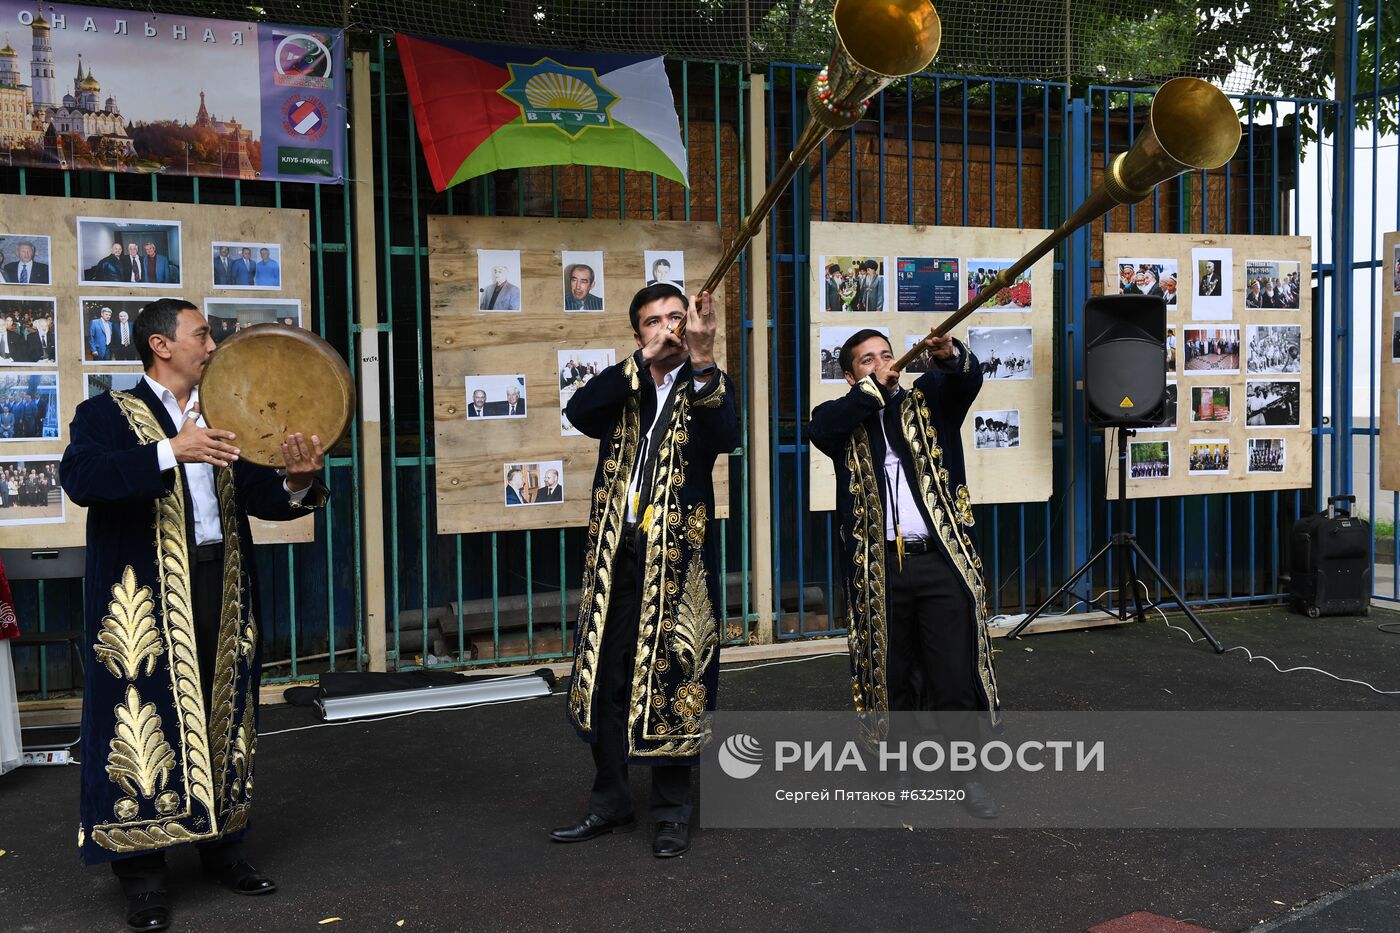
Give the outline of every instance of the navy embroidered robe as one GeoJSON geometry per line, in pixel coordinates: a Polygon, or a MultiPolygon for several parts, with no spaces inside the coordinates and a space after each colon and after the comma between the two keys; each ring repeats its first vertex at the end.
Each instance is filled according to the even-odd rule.
{"type": "MultiPolygon", "coordinates": [[[[638,543],[639,627],[627,722],[629,758],[642,763],[682,763],[694,758],[708,741],[718,685],[719,621],[722,593],[719,577],[719,541],[707,532],[714,505],[712,474],[716,458],[735,449],[741,441],[734,392],[728,377],[722,374],[697,391],[688,361],[680,369],[643,468],[653,477],[650,498],[638,506],[638,518],[651,514],[638,543]]],[[[628,491],[641,435],[656,413],[656,393],[639,351],[591,379],[574,394],[567,405],[568,420],[583,433],[601,441],[594,481],[569,703],[570,720],[584,740],[595,743],[595,697],[604,626],[613,589],[612,566],[624,531],[628,491]]]]}
{"type": "Polygon", "coordinates": [[[985,581],[973,534],[974,521],[959,430],[981,387],[983,377],[977,357],[959,342],[960,357],[949,371],[936,363],[906,391],[893,395],[871,375],[859,380],[843,397],[822,403],[813,411],[808,433],[813,444],[833,460],[836,473],[836,500],[841,523],[842,564],[854,703],[868,740],[882,739],[887,733],[889,705],[887,675],[888,650],[885,593],[887,484],[884,479],[885,433],[891,438],[933,541],[960,576],[975,612],[965,623],[977,629],[976,671],[981,707],[997,719],[998,705],[987,618],[985,581]]]}
{"type": "Polygon", "coordinates": [[[317,481],[298,507],[293,507],[277,471],[240,462],[214,472],[224,541],[223,602],[209,710],[204,707],[192,612],[193,517],[182,468],[159,470],[156,444],[176,432],[164,407],[143,379],[131,392],[108,392],[78,405],[60,467],[61,484],[71,500],[87,509],[85,625],[92,652],[85,669],[82,725],[79,848],[83,861],[93,864],[181,843],[234,837],[246,830],[252,800],[260,655],[252,543],[247,514],[270,520],[292,520],[325,503],[326,489],[317,481]]]}

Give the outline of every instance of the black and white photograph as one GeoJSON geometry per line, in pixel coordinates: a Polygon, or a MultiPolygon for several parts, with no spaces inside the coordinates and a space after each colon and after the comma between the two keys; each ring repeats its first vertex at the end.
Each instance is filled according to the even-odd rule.
{"type": "Polygon", "coordinates": [[[1177,329],[1175,325],[1169,325],[1166,330],[1165,340],[1166,370],[1168,376],[1175,376],[1178,367],[1177,344],[1177,329]]]}
{"type": "Polygon", "coordinates": [[[477,375],[465,377],[466,401],[466,420],[473,421],[524,419],[527,415],[526,379],[523,374],[507,375],[477,375]]]}
{"type": "Polygon", "coordinates": [[[47,285],[52,284],[50,242],[49,236],[23,234],[8,234],[0,234],[0,286],[9,285],[22,286],[47,285]]]}
{"type": "Polygon", "coordinates": [[[508,464],[503,465],[504,505],[508,507],[550,505],[565,502],[563,460],[551,460],[508,464]]]}
{"type": "Polygon", "coordinates": [[[1163,298],[1169,313],[1177,308],[1178,269],[1176,259],[1132,258],[1121,258],[1117,260],[1118,266],[1118,293],[1150,296],[1163,298]]]}
{"type": "Polygon", "coordinates": [[[122,218],[78,217],[77,222],[78,267],[80,284],[132,288],[165,288],[182,285],[182,247],[180,222],[122,218]]]}
{"type": "Polygon", "coordinates": [[[1248,374],[1301,374],[1301,325],[1248,325],[1246,329],[1246,370],[1248,374]]]}
{"type": "MultiPolygon", "coordinates": [[[[914,375],[927,373],[934,364],[931,357],[926,352],[916,357],[903,371],[914,375]]],[[[905,343],[903,352],[907,352],[923,341],[926,335],[910,335],[905,337],[905,343]]]]}
{"type": "Polygon", "coordinates": [[[1296,261],[1246,260],[1245,307],[1249,309],[1270,310],[1298,310],[1300,306],[1301,278],[1300,263],[1296,261]]]}
{"type": "MultiPolygon", "coordinates": [[[[821,327],[819,333],[819,358],[814,362],[819,368],[821,382],[831,384],[844,384],[845,380],[840,363],[840,350],[845,341],[859,331],[865,329],[860,327],[821,327]]],[[[878,327],[873,329],[881,333],[888,339],[888,328],[878,327]]]]}
{"type": "Polygon", "coordinates": [[[604,253],[600,251],[576,251],[566,250],[561,252],[562,280],[562,307],[565,312],[603,312],[605,308],[605,286],[604,253]]]}
{"type": "Polygon", "coordinates": [[[1184,372],[1189,375],[1214,374],[1239,374],[1240,330],[1237,325],[1223,327],[1207,328],[1186,328],[1184,332],[1184,372]]]}
{"type": "Polygon", "coordinates": [[[680,250],[644,250],[644,261],[645,281],[647,286],[658,284],[671,284],[685,293],[685,277],[684,252],[680,250]]]}
{"type": "Polygon", "coordinates": [[[996,410],[974,411],[972,415],[975,448],[979,450],[1018,448],[1020,444],[1020,417],[1019,410],[996,410]]]}
{"type": "Polygon", "coordinates": [[[110,391],[130,391],[136,387],[143,377],[143,373],[139,371],[127,372],[111,372],[89,373],[85,375],[86,392],[85,398],[92,398],[110,391]]]}
{"type": "Polygon", "coordinates": [[[872,313],[885,311],[888,304],[887,257],[862,255],[819,256],[819,266],[823,271],[823,308],[828,313],[872,313]]]}
{"type": "Polygon", "coordinates": [[[1189,443],[1188,474],[1193,475],[1221,475],[1229,473],[1230,443],[1228,439],[1210,438],[1192,439],[1189,443]]]}
{"type": "Polygon", "coordinates": [[[92,296],[78,298],[81,318],[83,341],[83,360],[85,364],[128,363],[140,362],[135,341],[135,325],[140,309],[154,299],[92,296]]]}
{"type": "Polygon", "coordinates": [[[55,323],[56,319],[56,301],[52,298],[13,296],[0,296],[0,365],[30,365],[47,366],[56,365],[57,355],[55,323]]]}
{"type": "Polygon", "coordinates": [[[1169,478],[1171,473],[1171,444],[1165,441],[1131,441],[1129,445],[1129,479],[1162,479],[1169,478]]]}
{"type": "Polygon", "coordinates": [[[1245,395],[1245,418],[1247,427],[1299,427],[1301,408],[1301,383],[1297,381],[1279,380],[1251,380],[1246,380],[1245,395]]]}
{"type": "Polygon", "coordinates": [[[1231,419],[1231,386],[1191,386],[1191,394],[1190,423],[1229,423],[1231,419]]]}
{"type": "Polygon", "coordinates": [[[1178,384],[1174,381],[1167,381],[1163,402],[1163,411],[1164,415],[1162,423],[1156,426],[1136,428],[1139,432],[1164,431],[1172,431],[1177,428],[1178,384]]]}
{"type": "Polygon", "coordinates": [[[479,298],[479,310],[486,312],[518,312],[522,311],[520,254],[518,250],[484,250],[477,250],[479,298]]]}
{"type": "Polygon", "coordinates": [[[0,457],[0,525],[19,525],[60,523],[64,521],[65,499],[60,486],[58,468],[60,457],[56,456],[0,457]]]}
{"type": "Polygon", "coordinates": [[[1286,443],[1284,438],[1249,438],[1247,443],[1248,447],[1248,456],[1247,473],[1253,474],[1260,473],[1283,474],[1286,463],[1286,443]]]}
{"type": "Polygon", "coordinates": [[[1233,312],[1233,265],[1232,250],[1227,248],[1192,248],[1191,268],[1193,273],[1193,286],[1191,306],[1193,320],[1230,320],[1233,312]]]}
{"type": "Polygon", "coordinates": [[[276,323],[291,327],[302,327],[301,301],[297,299],[262,299],[250,298],[226,299],[206,298],[204,312],[210,325],[212,337],[217,345],[240,331],[258,324],[276,323]]]}
{"type": "Polygon", "coordinates": [[[615,364],[615,351],[611,349],[570,349],[557,351],[557,358],[560,392],[559,404],[561,436],[584,436],[569,421],[565,412],[566,406],[576,391],[606,369],[615,364]]]}
{"type": "Polygon", "coordinates": [[[1031,327],[975,327],[968,330],[968,347],[980,363],[984,378],[990,380],[1031,380],[1033,360],[1032,331],[1031,327]]]}
{"type": "Polygon", "coordinates": [[[215,288],[233,290],[276,290],[282,288],[282,279],[280,245],[273,243],[254,243],[215,240],[211,246],[212,280],[215,288]]]}
{"type": "Polygon", "coordinates": [[[59,435],[58,375],[56,371],[44,372],[21,372],[7,371],[0,374],[0,441],[57,440],[59,435]]]}

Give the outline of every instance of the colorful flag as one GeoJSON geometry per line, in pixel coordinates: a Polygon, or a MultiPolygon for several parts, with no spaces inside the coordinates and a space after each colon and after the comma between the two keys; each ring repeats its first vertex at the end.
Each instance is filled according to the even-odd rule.
{"type": "Polygon", "coordinates": [[[501,169],[564,164],[610,166],[650,172],[687,184],[687,157],[663,58],[481,45],[397,34],[397,40],[420,139],[436,190],[440,191],[471,178],[501,169]]]}

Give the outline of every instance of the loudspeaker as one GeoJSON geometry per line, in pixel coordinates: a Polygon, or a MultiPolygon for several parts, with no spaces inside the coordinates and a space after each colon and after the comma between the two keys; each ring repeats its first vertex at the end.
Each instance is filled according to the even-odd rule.
{"type": "Polygon", "coordinates": [[[1148,427],[1162,424],[1166,418],[1166,303],[1160,296],[1132,295],[1113,295],[1091,298],[1085,305],[1085,387],[1087,420],[1090,425],[1130,427],[1148,427]]]}

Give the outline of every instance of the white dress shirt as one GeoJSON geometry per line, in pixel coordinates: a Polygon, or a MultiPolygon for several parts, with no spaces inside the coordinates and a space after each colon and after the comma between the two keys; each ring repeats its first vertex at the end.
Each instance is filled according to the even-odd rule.
{"type": "MultiPolygon", "coordinates": [[[[222,542],[223,537],[213,465],[205,463],[184,463],[183,469],[194,514],[195,545],[201,545],[222,542]]],[[[145,374],[144,379],[160,400],[178,432],[191,417],[199,428],[208,427],[203,416],[192,411],[199,399],[199,387],[193,389],[183,411],[172,391],[145,374]]],[[[158,468],[163,472],[177,466],[177,461],[170,438],[157,443],[158,468]]],[[[297,491],[289,491],[292,504],[301,503],[309,490],[309,486],[297,491]]]]}
{"type": "MultiPolygon", "coordinates": [[[[636,523],[639,517],[636,510],[638,493],[640,489],[642,476],[657,440],[656,431],[667,402],[675,386],[676,376],[683,363],[666,373],[660,384],[656,384],[649,367],[643,366],[648,384],[652,386],[656,394],[656,406],[653,419],[644,436],[644,444],[639,449],[637,462],[634,466],[631,481],[628,488],[626,522],[636,523]]],[[[698,391],[707,384],[706,380],[692,380],[695,387],[698,391]]]]}
{"type": "MultiPolygon", "coordinates": [[[[885,424],[882,409],[880,423],[885,442],[885,456],[884,467],[886,487],[885,492],[885,532],[887,542],[899,538],[929,537],[929,529],[920,510],[913,488],[913,480],[904,469],[898,454],[891,443],[885,424]]],[[[889,404],[893,404],[899,399],[898,394],[889,404]]]]}

